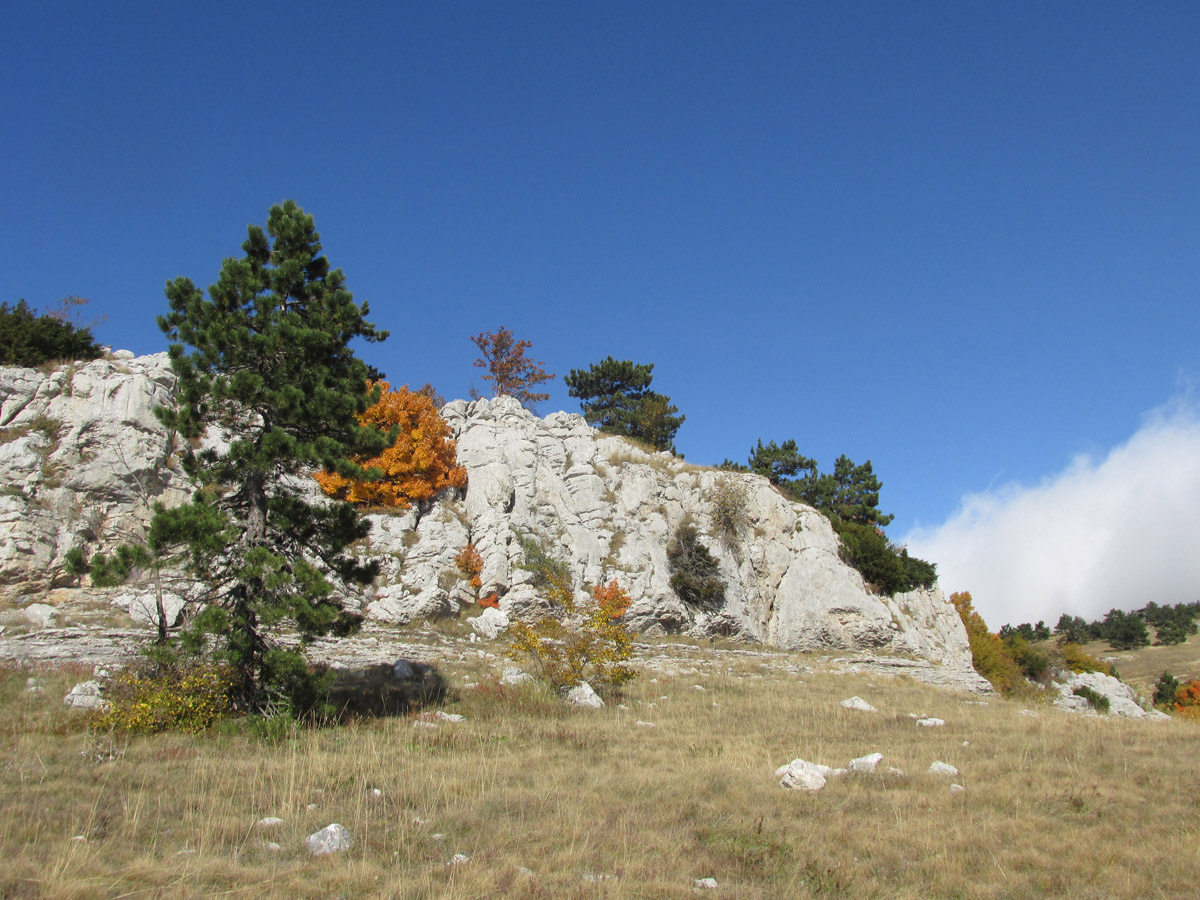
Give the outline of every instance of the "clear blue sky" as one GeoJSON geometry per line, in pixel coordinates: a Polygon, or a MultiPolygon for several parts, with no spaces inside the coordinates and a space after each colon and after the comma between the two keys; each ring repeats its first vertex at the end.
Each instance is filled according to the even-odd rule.
{"type": "MultiPolygon", "coordinates": [[[[314,215],[329,256],[392,339],[362,353],[397,383],[432,383],[447,397],[464,396],[475,375],[470,335],[507,324],[559,375],[610,355],[655,364],[655,383],[688,417],[676,443],[692,462],[743,459],[754,439],[794,439],[826,468],[840,452],[875,464],[895,536],[948,519],[964,495],[1003,481],[1033,484],[1063,469],[1077,452],[1113,448],[1200,370],[1200,5],[1193,3],[544,3],[208,4],[47,2],[9,5],[0,68],[0,247],[0,299],[47,307],[68,293],[89,297],[100,340],[144,354],[166,348],[153,318],[165,310],[163,283],[184,274],[206,288],[271,204],[290,197],[314,215]]],[[[579,409],[559,380],[542,411],[579,409]]]]}

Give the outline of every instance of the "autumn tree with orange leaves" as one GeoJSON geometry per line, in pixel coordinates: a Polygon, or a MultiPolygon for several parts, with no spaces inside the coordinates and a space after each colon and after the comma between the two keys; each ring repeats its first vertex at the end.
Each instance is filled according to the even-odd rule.
{"type": "MultiPolygon", "coordinates": [[[[535,403],[549,399],[549,394],[530,390],[538,385],[553,380],[555,375],[546,373],[543,368],[544,363],[526,358],[525,353],[532,345],[528,340],[515,340],[512,331],[502,326],[495,332],[484,332],[469,339],[479,348],[481,355],[472,365],[488,370],[482,378],[493,385],[493,396],[513,396],[524,405],[535,403]]],[[[475,390],[470,392],[475,399],[480,396],[475,390]]]]}
{"type": "MultiPolygon", "coordinates": [[[[375,426],[384,431],[399,430],[393,444],[377,456],[354,461],[365,470],[382,472],[379,480],[359,480],[334,472],[322,472],[314,476],[325,493],[336,498],[363,505],[406,508],[412,503],[427,500],[446,487],[464,488],[467,480],[465,468],[456,464],[456,443],[449,438],[449,427],[441,417],[431,398],[425,392],[411,391],[405,386],[393,391],[389,382],[378,382],[382,391],[379,401],[357,417],[361,426],[375,426]]],[[[376,386],[368,382],[368,391],[376,386]]]]}

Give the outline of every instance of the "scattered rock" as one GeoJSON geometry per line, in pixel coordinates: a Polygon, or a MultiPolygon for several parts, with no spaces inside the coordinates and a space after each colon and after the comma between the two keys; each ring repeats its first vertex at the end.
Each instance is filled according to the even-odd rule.
{"type": "Polygon", "coordinates": [[[590,708],[600,708],[604,706],[604,702],[595,692],[589,684],[585,682],[581,683],[571,688],[567,693],[567,700],[575,706],[590,708]]]}
{"type": "Polygon", "coordinates": [[[393,674],[396,679],[401,680],[411,680],[416,677],[416,673],[411,662],[402,658],[398,658],[393,664],[393,674]]]}
{"type": "Polygon", "coordinates": [[[350,848],[352,840],[349,831],[338,823],[333,823],[318,831],[309,835],[306,840],[306,847],[313,856],[344,851],[350,848]]]}
{"type": "Polygon", "coordinates": [[[516,667],[508,666],[503,669],[502,676],[499,682],[504,685],[517,685],[534,681],[533,676],[516,667]]]}
{"type": "Polygon", "coordinates": [[[635,726],[640,727],[654,728],[656,727],[655,723],[640,720],[635,722],[635,726]]]}
{"type": "Polygon", "coordinates": [[[780,786],[786,789],[803,790],[814,792],[821,790],[827,783],[826,773],[831,771],[826,767],[797,758],[790,763],[775,771],[776,776],[780,778],[780,786]]]}
{"type": "Polygon", "coordinates": [[[858,696],[841,701],[841,706],[848,709],[857,710],[867,712],[877,712],[876,708],[858,696]]]}
{"type": "Polygon", "coordinates": [[[718,883],[713,877],[705,877],[707,878],[693,879],[693,887],[700,889],[714,889],[718,887],[718,883]]]}
{"type": "Polygon", "coordinates": [[[48,628],[54,625],[59,611],[54,607],[47,604],[33,603],[23,610],[24,616],[28,622],[38,628],[48,628]]]}
{"type": "Polygon", "coordinates": [[[282,849],[281,845],[273,841],[268,841],[263,844],[263,848],[271,852],[278,852],[282,849]]]}
{"type": "Polygon", "coordinates": [[[101,695],[101,683],[93,679],[75,685],[63,699],[64,705],[79,709],[102,709],[107,707],[108,703],[101,695]]]}
{"type": "Polygon", "coordinates": [[[1019,711],[1019,715],[1026,717],[1034,718],[1039,717],[1039,713],[1033,710],[1027,709],[1023,709],[1019,711]]]}
{"type": "Polygon", "coordinates": [[[434,716],[440,721],[451,723],[457,723],[463,721],[465,717],[461,714],[448,713],[441,710],[434,711],[434,716]]]}
{"type": "Polygon", "coordinates": [[[451,866],[465,864],[471,861],[468,855],[461,853],[456,853],[449,861],[446,865],[451,866]]]}
{"type": "Polygon", "coordinates": [[[480,615],[470,620],[470,624],[475,633],[481,638],[487,640],[494,640],[510,625],[509,616],[496,607],[485,607],[480,615]]]}
{"type": "Polygon", "coordinates": [[[942,775],[953,777],[958,775],[959,771],[955,766],[939,761],[935,761],[930,766],[927,774],[942,775]]]}
{"type": "Polygon", "coordinates": [[[934,717],[919,718],[915,723],[916,725],[922,727],[940,727],[945,725],[945,721],[942,719],[934,717]]]}
{"type": "Polygon", "coordinates": [[[880,753],[876,752],[865,756],[853,759],[849,762],[848,767],[850,771],[861,773],[870,773],[875,771],[878,764],[884,756],[880,753]]]}
{"type": "Polygon", "coordinates": [[[279,817],[269,816],[261,819],[256,823],[258,827],[265,828],[272,828],[283,824],[283,819],[279,817]]]}
{"type": "Polygon", "coordinates": [[[951,783],[949,786],[950,793],[955,794],[960,793],[964,793],[966,789],[962,785],[955,783],[951,783]]]}

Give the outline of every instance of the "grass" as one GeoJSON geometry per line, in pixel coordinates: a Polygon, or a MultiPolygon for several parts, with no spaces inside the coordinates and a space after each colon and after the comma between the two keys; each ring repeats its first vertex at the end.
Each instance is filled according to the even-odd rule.
{"type": "MultiPolygon", "coordinates": [[[[408,717],[363,720],[338,728],[293,731],[268,741],[238,722],[199,736],[120,737],[88,732],[85,715],[64,709],[59,699],[86,671],[0,672],[0,896],[7,898],[179,897],[694,898],[693,879],[714,877],[720,886],[705,896],[736,898],[1116,898],[1193,897],[1200,861],[1192,843],[1200,802],[1194,759],[1200,725],[1077,716],[1040,706],[1038,718],[1019,715],[1020,704],[960,696],[904,680],[787,672],[815,662],[793,654],[738,654],[705,647],[639,678],[603,710],[574,710],[537,686],[503,687],[494,678],[503,660],[479,658],[473,649],[447,653],[448,711],[465,715],[463,722],[428,729],[408,717]],[[772,772],[795,756],[836,766],[876,750],[907,775],[857,775],[835,779],[817,795],[783,791],[772,772]],[[348,827],[353,849],[335,857],[309,857],[304,837],[334,821],[348,827]],[[951,794],[947,778],[923,774],[934,759],[957,765],[966,793],[951,794]],[[875,714],[844,710],[838,702],[856,693],[879,709],[875,714]],[[916,728],[909,712],[941,717],[943,728],[916,728]],[[255,825],[265,815],[285,820],[272,830],[255,825]],[[44,685],[39,695],[24,689],[31,673],[44,685]],[[446,865],[457,852],[472,857],[465,865],[446,865]]],[[[659,642],[652,651],[671,656],[671,643],[659,642]]]]}

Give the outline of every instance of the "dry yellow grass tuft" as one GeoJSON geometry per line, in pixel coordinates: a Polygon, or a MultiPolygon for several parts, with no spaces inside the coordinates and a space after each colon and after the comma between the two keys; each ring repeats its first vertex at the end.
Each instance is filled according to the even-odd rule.
{"type": "Polygon", "coordinates": [[[1200,863],[1191,841],[1200,802],[1194,758],[1200,726],[1186,722],[1143,722],[1072,715],[1044,706],[1024,717],[1019,704],[952,694],[902,679],[788,673],[811,660],[788,654],[745,654],[712,648],[664,671],[648,670],[603,710],[575,710],[537,686],[502,687],[486,660],[462,662],[449,676],[459,687],[446,707],[466,719],[429,728],[410,718],[380,719],[264,740],[237,726],[193,736],[109,737],[88,732],[83,716],[64,709],[59,700],[81,673],[5,671],[0,678],[0,894],[6,898],[208,897],[365,898],[692,898],[695,879],[714,878],[719,886],[702,895],[731,898],[1129,898],[1194,896],[1200,863]],[[884,754],[879,773],[838,777],[816,795],[782,790],[772,772],[796,756],[837,767],[873,751],[884,754]],[[345,854],[313,858],[305,850],[305,836],[335,821],[348,828],[355,842],[345,854]],[[925,774],[934,759],[957,766],[965,793],[951,793],[947,777],[925,774]],[[857,694],[879,709],[874,713],[844,710],[839,701],[857,694]],[[909,713],[942,717],[944,728],[917,728],[909,713]],[[25,690],[30,674],[38,675],[43,693],[25,690]],[[255,824],[268,815],[284,820],[271,829],[255,824]],[[447,865],[460,852],[471,861],[447,865]]]}

